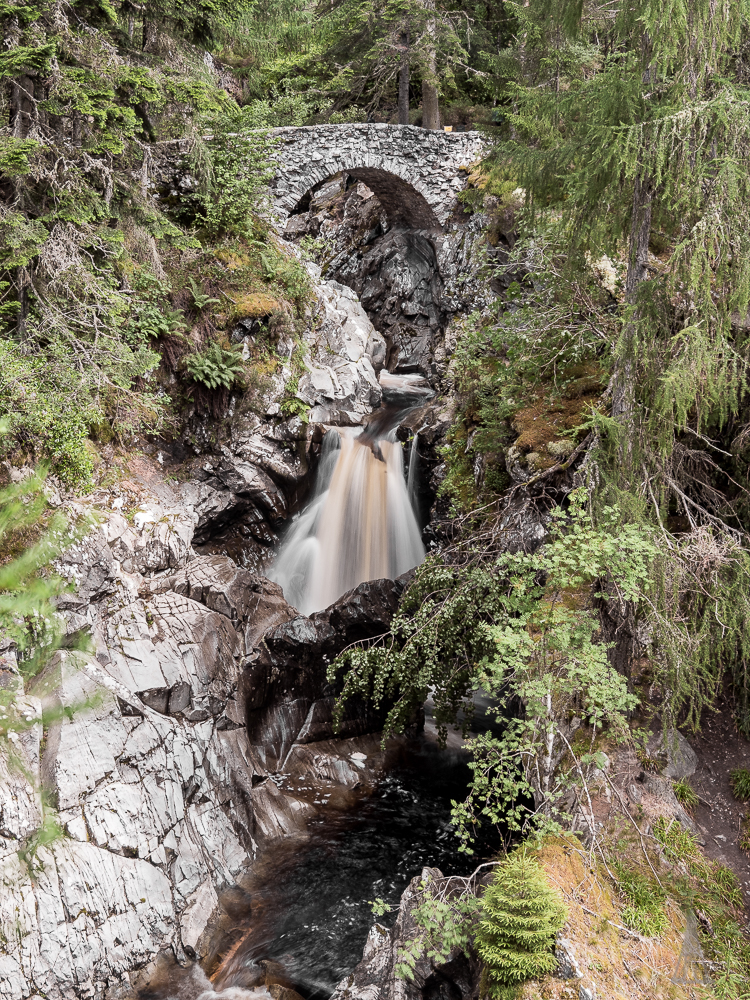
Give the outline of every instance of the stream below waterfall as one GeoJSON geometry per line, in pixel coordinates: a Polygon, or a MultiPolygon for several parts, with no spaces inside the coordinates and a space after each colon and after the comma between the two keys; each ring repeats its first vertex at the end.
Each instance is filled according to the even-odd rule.
{"type": "Polygon", "coordinates": [[[370,902],[379,897],[395,909],[377,921],[391,927],[402,893],[412,878],[426,866],[439,868],[447,875],[468,875],[500,844],[494,835],[475,845],[476,853],[469,857],[458,852],[459,842],[450,823],[451,799],[464,799],[470,777],[467,753],[460,748],[460,738],[449,735],[449,748],[439,750],[429,718],[426,733],[406,741],[375,793],[347,813],[320,817],[311,823],[308,838],[283,840],[262,854],[243,886],[244,913],[241,906],[232,915],[247,930],[213,986],[196,967],[184,972],[174,967],[160,986],[154,986],[141,996],[150,1000],[211,1000],[226,997],[249,997],[254,986],[260,1000],[272,1000],[261,986],[265,968],[308,1000],[325,1000],[360,961],[368,932],[375,920],[370,902]]]}
{"type": "MultiPolygon", "coordinates": [[[[374,796],[361,802],[356,810],[332,821],[322,818],[311,829],[311,838],[302,844],[284,843],[271,850],[256,868],[246,887],[252,900],[252,931],[233,959],[230,975],[221,981],[229,985],[252,985],[261,959],[279,963],[297,991],[310,1000],[324,1000],[361,959],[367,932],[375,921],[370,902],[379,897],[396,908],[407,883],[427,865],[451,874],[470,874],[480,861],[458,852],[458,841],[450,823],[451,799],[463,799],[469,777],[466,753],[457,749],[439,750],[434,742],[424,737],[409,741],[394,768],[385,776],[374,796]]],[[[378,921],[391,925],[396,911],[378,921]]]]}

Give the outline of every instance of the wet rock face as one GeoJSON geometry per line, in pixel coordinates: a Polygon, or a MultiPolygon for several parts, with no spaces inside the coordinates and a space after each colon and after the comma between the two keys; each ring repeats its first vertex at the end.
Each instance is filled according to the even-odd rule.
{"type": "Polygon", "coordinates": [[[389,346],[382,362],[390,372],[436,374],[432,364],[434,343],[446,320],[442,305],[444,290],[437,249],[442,239],[442,234],[406,228],[390,228],[387,214],[378,198],[367,185],[344,174],[329,180],[313,193],[307,210],[290,218],[284,235],[293,242],[305,236],[315,236],[325,243],[324,264],[326,277],[353,290],[369,318],[389,346]]]}
{"type": "Polygon", "coordinates": [[[282,764],[294,743],[304,744],[338,736],[346,738],[377,730],[382,726],[383,712],[374,710],[360,699],[352,699],[347,705],[338,733],[334,732],[333,718],[336,688],[325,679],[328,665],[340,651],[353,643],[379,637],[387,632],[404,586],[403,578],[398,581],[382,580],[365,582],[344,596],[329,608],[308,618],[298,615],[267,633],[255,660],[247,668],[243,676],[243,692],[247,713],[248,737],[253,744],[264,747],[269,760],[282,764]]]}
{"type": "MultiPolygon", "coordinates": [[[[364,416],[380,405],[382,393],[377,377],[386,360],[386,344],[382,334],[378,333],[351,289],[335,281],[326,281],[321,287],[315,340],[310,349],[307,370],[300,378],[297,393],[298,397],[313,408],[310,415],[312,421],[329,424],[352,425],[361,423],[364,416]]],[[[313,275],[319,277],[319,269],[310,264],[313,275]]]]}
{"type": "Polygon", "coordinates": [[[429,234],[406,230],[391,230],[360,254],[341,254],[330,263],[328,273],[337,280],[353,288],[376,327],[386,338],[390,345],[387,366],[391,372],[434,374],[431,366],[433,342],[437,332],[444,325],[446,317],[442,310],[443,284],[438,265],[435,245],[429,234]]]}
{"type": "Polygon", "coordinates": [[[407,981],[399,978],[396,973],[399,956],[405,945],[417,935],[418,929],[412,914],[419,901],[420,884],[427,880],[436,883],[435,887],[450,894],[454,882],[456,891],[461,891],[465,880],[444,878],[441,871],[435,868],[424,868],[420,876],[414,878],[402,895],[397,918],[391,931],[377,923],[372,927],[365,946],[362,960],[350,975],[338,985],[330,1000],[371,1000],[376,997],[380,1000],[475,1000],[479,995],[481,965],[474,956],[465,954],[454,947],[447,962],[439,964],[424,955],[417,959],[412,980],[407,981]]]}

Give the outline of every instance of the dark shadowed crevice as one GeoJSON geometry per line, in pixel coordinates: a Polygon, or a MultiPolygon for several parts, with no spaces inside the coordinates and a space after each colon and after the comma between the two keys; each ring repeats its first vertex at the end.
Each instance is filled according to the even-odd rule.
{"type": "MultiPolygon", "coordinates": [[[[381,169],[366,167],[346,169],[346,174],[353,178],[363,181],[377,197],[386,215],[390,227],[441,232],[442,227],[435,213],[423,195],[418,192],[412,185],[393,174],[381,169]]],[[[323,186],[327,178],[312,186],[302,194],[290,212],[290,216],[302,213],[309,210],[312,192],[323,186]]]]}
{"type": "Polygon", "coordinates": [[[414,187],[392,174],[372,168],[359,168],[348,171],[350,175],[364,182],[375,194],[385,211],[391,226],[427,230],[441,230],[441,225],[435,213],[426,200],[414,187]]]}

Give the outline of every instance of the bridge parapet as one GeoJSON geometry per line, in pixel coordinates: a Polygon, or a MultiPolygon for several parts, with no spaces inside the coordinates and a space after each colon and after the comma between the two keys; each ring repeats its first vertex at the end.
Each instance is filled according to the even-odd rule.
{"type": "Polygon", "coordinates": [[[406,225],[420,229],[441,229],[451,214],[459,192],[466,187],[469,168],[481,157],[487,140],[481,132],[446,132],[415,127],[372,123],[368,124],[326,125],[276,128],[272,132],[279,140],[272,154],[278,167],[272,185],[276,214],[283,222],[309,191],[327,178],[342,171],[364,181],[381,201],[392,225],[406,225]]]}

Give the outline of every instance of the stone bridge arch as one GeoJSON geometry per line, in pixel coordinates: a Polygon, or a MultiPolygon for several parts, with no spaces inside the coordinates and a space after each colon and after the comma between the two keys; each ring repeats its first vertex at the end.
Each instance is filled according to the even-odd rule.
{"type": "Polygon", "coordinates": [[[372,123],[368,124],[328,125],[277,128],[272,131],[277,140],[273,155],[277,169],[272,184],[275,212],[281,222],[285,221],[308,192],[329,177],[343,171],[363,181],[380,200],[392,226],[405,225],[417,229],[441,230],[454,209],[457,194],[466,186],[469,167],[483,154],[484,137],[478,132],[449,133],[415,127],[372,123]]]}

